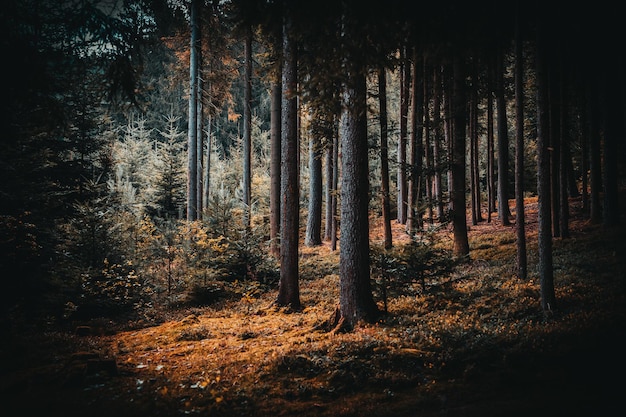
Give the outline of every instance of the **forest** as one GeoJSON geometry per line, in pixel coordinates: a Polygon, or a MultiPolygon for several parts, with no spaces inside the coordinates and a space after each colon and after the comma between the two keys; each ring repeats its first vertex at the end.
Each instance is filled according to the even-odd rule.
{"type": "Polygon", "coordinates": [[[0,387],[3,415],[128,416],[528,416],[616,415],[623,407],[625,361],[622,342],[626,329],[626,192],[626,32],[617,6],[607,1],[575,5],[571,2],[356,0],[6,0],[0,10],[0,43],[5,61],[2,82],[0,154],[0,387]]]}

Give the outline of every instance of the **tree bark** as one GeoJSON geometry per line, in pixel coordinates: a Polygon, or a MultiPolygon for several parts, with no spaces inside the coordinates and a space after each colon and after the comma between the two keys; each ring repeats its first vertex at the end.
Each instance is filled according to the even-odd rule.
{"type": "Polygon", "coordinates": [[[590,152],[589,160],[590,176],[590,222],[594,224],[598,224],[602,222],[602,210],[600,200],[600,194],[602,187],[601,149],[600,129],[599,128],[599,116],[597,110],[599,105],[594,92],[589,88],[588,92],[587,107],[587,112],[589,120],[589,133],[588,131],[590,152]]]}
{"type": "Polygon", "coordinates": [[[550,140],[550,147],[551,151],[550,155],[551,171],[551,200],[553,237],[561,237],[560,220],[560,205],[561,201],[560,196],[560,145],[561,141],[560,108],[560,79],[558,78],[553,65],[548,65],[547,69],[548,79],[548,93],[550,140]]]}
{"type": "Polygon", "coordinates": [[[190,52],[190,80],[188,126],[188,140],[187,144],[188,160],[187,187],[187,221],[195,221],[198,217],[198,208],[197,204],[198,196],[198,174],[197,169],[198,147],[197,142],[198,94],[198,57],[200,37],[199,16],[199,0],[192,0],[190,6],[190,23],[191,29],[190,52]]]}
{"type": "Polygon", "coordinates": [[[554,285],[552,248],[551,199],[551,178],[550,163],[549,112],[547,76],[545,65],[545,54],[540,32],[537,36],[536,70],[537,88],[537,148],[538,152],[537,163],[538,222],[538,244],[541,305],[544,313],[551,313],[555,308],[556,299],[554,285]]]}
{"type": "Polygon", "coordinates": [[[322,195],[322,155],[319,144],[316,143],[312,136],[309,141],[309,171],[310,175],[309,182],[309,198],[307,222],[305,237],[305,245],[309,246],[316,246],[321,244],[322,195]]]}
{"type": "Polygon", "coordinates": [[[281,306],[287,306],[298,311],[301,307],[299,291],[298,259],[299,251],[299,194],[298,161],[297,155],[299,151],[298,143],[297,100],[297,72],[296,47],[292,32],[291,14],[287,10],[284,17],[283,35],[282,106],[281,121],[282,121],[281,138],[281,222],[280,277],[277,304],[281,306]]]}
{"type": "Polygon", "coordinates": [[[252,123],[251,104],[252,78],[252,31],[250,26],[246,27],[245,46],[245,85],[244,89],[243,136],[243,193],[244,215],[244,225],[249,229],[251,225],[251,161],[252,157],[251,152],[252,145],[251,132],[252,123]]]}
{"type": "Polygon", "coordinates": [[[424,130],[423,137],[424,173],[425,195],[426,199],[427,217],[430,225],[434,224],[434,213],[433,209],[434,191],[434,175],[433,152],[432,148],[431,135],[432,129],[429,110],[431,95],[429,80],[429,69],[427,65],[426,57],[424,55],[423,62],[423,111],[422,109],[424,130]]]}
{"type": "Polygon", "coordinates": [[[336,124],[333,119],[333,140],[332,150],[333,158],[332,162],[333,164],[332,183],[331,226],[331,251],[336,251],[337,247],[338,215],[337,217],[338,203],[338,195],[339,173],[339,140],[338,129],[334,128],[336,124]]]}
{"type": "Polygon", "coordinates": [[[504,60],[504,51],[501,50],[498,58],[497,81],[497,95],[496,99],[497,109],[498,133],[498,157],[497,161],[498,165],[498,217],[502,225],[510,225],[510,212],[508,204],[508,189],[509,147],[508,131],[506,111],[506,104],[504,80],[504,73],[505,69],[504,60]]]}
{"type": "Polygon", "coordinates": [[[454,256],[459,257],[463,257],[469,255],[469,245],[467,232],[466,211],[466,177],[465,173],[466,163],[465,152],[466,146],[466,124],[465,74],[463,58],[455,56],[453,66],[453,100],[454,104],[453,109],[453,145],[451,166],[452,186],[451,195],[452,211],[453,233],[454,237],[453,252],[454,256]]]}
{"type": "Polygon", "coordinates": [[[491,222],[492,215],[496,210],[496,191],[494,173],[494,167],[495,163],[494,156],[494,127],[493,106],[492,71],[489,70],[488,78],[487,111],[486,119],[487,117],[487,153],[486,158],[487,160],[486,167],[488,211],[487,216],[487,222],[491,222]]]}
{"type": "Polygon", "coordinates": [[[410,74],[410,64],[407,57],[406,46],[403,46],[401,50],[400,79],[400,133],[397,148],[397,222],[401,224],[406,224],[407,216],[407,198],[408,194],[407,185],[407,159],[406,155],[407,147],[407,133],[408,111],[410,82],[409,78],[410,74]]]}
{"type": "Polygon", "coordinates": [[[388,124],[386,84],[386,69],[379,67],[378,75],[380,132],[380,147],[381,169],[381,189],[382,211],[382,216],[384,236],[384,248],[387,249],[391,248],[393,244],[392,239],[391,219],[390,198],[389,173],[388,148],[388,124]]]}
{"type": "Polygon", "coordinates": [[[443,129],[441,115],[441,98],[442,92],[440,74],[442,68],[435,66],[433,74],[433,123],[435,133],[433,143],[433,160],[434,182],[434,198],[436,202],[437,212],[437,220],[442,223],[444,216],[443,193],[441,158],[440,152],[441,148],[441,143],[443,139],[443,129]]]}
{"type": "Polygon", "coordinates": [[[374,321],[378,314],[378,310],[372,296],[370,278],[368,201],[369,183],[366,104],[366,81],[363,73],[357,72],[348,77],[349,82],[344,85],[340,131],[342,155],[341,197],[340,246],[340,308],[341,316],[347,326],[352,327],[360,321],[374,321]]]}
{"type": "Polygon", "coordinates": [[[524,112],[523,89],[523,63],[524,65],[523,54],[522,41],[519,24],[519,16],[516,17],[515,48],[515,112],[516,134],[515,159],[515,190],[516,212],[517,258],[517,268],[519,279],[527,280],[527,257],[526,244],[525,221],[524,192],[524,112]]]}
{"type": "MultiPolygon", "coordinates": [[[[281,81],[278,80],[272,83],[271,91],[270,130],[270,251],[277,259],[280,255],[280,199],[281,177],[281,106],[282,94],[281,81]]],[[[279,65],[279,73],[281,67],[279,65]]]]}
{"type": "MultiPolygon", "coordinates": [[[[411,125],[409,162],[408,166],[410,171],[407,193],[407,215],[406,230],[412,236],[416,231],[422,227],[422,213],[419,207],[419,197],[421,193],[421,187],[423,183],[422,177],[423,141],[423,103],[424,99],[423,92],[423,86],[418,85],[417,71],[418,67],[416,48],[413,48],[413,70],[411,73],[411,82],[410,90],[412,93],[410,109],[411,111],[411,125]]],[[[411,66],[408,60],[407,65],[411,66]]]]}

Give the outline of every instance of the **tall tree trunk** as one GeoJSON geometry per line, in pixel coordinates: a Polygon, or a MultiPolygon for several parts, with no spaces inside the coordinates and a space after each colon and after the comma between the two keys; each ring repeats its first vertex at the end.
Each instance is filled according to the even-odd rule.
{"type": "Polygon", "coordinates": [[[453,233],[454,237],[453,252],[454,256],[459,257],[463,257],[469,255],[469,245],[467,232],[466,209],[466,196],[465,192],[466,182],[466,177],[465,173],[466,163],[465,153],[466,145],[466,123],[465,80],[465,72],[463,58],[455,56],[453,66],[453,95],[452,99],[454,104],[453,109],[453,145],[451,166],[452,186],[451,194],[453,233]]]}
{"type": "Polygon", "coordinates": [[[565,238],[569,238],[569,218],[568,181],[568,165],[567,161],[570,157],[567,151],[569,149],[566,124],[567,117],[567,107],[565,97],[565,80],[563,77],[562,63],[559,63],[560,81],[559,98],[560,106],[559,113],[560,129],[559,142],[560,146],[559,161],[559,220],[560,237],[565,238]]]}
{"type": "Polygon", "coordinates": [[[203,170],[202,181],[203,185],[202,210],[203,213],[206,213],[208,206],[210,194],[210,169],[211,163],[212,141],[212,116],[209,112],[207,119],[207,129],[206,142],[204,147],[203,170]]]}
{"type": "MultiPolygon", "coordinates": [[[[279,240],[280,232],[280,200],[281,178],[281,105],[282,95],[281,80],[276,80],[272,85],[271,89],[270,132],[270,251],[277,259],[280,255],[280,244],[279,240]]],[[[277,69],[280,73],[281,66],[277,69]]]]}
{"type": "Polygon", "coordinates": [[[366,79],[362,72],[356,71],[348,76],[348,82],[344,86],[340,129],[342,156],[341,199],[340,244],[340,316],[346,326],[351,327],[361,321],[374,321],[378,315],[378,309],[373,299],[370,280],[368,201],[369,183],[367,129],[366,79]]]}
{"type": "Polygon", "coordinates": [[[549,313],[555,309],[556,299],[554,285],[552,247],[551,202],[550,140],[549,135],[549,110],[547,76],[545,65],[545,52],[542,43],[541,34],[539,31],[537,38],[536,70],[537,88],[537,147],[538,151],[537,164],[538,221],[538,246],[541,305],[544,312],[549,313]]]}
{"type": "Polygon", "coordinates": [[[401,224],[405,224],[407,219],[407,198],[408,194],[407,185],[407,159],[406,155],[407,145],[407,133],[408,111],[410,82],[409,78],[410,74],[410,64],[407,57],[406,45],[401,48],[400,81],[400,133],[397,148],[397,222],[401,224]]]}
{"type": "Polygon", "coordinates": [[[203,187],[203,176],[204,172],[203,167],[204,163],[203,159],[204,153],[204,108],[203,95],[204,97],[202,66],[203,66],[202,45],[201,35],[202,33],[202,17],[198,16],[197,22],[200,35],[198,40],[197,55],[198,68],[197,73],[197,87],[196,91],[197,95],[196,106],[197,104],[196,117],[196,148],[197,146],[196,155],[197,159],[196,166],[197,171],[196,178],[197,183],[196,188],[196,196],[197,218],[202,219],[203,198],[204,194],[203,187]]]}
{"type": "Polygon", "coordinates": [[[515,158],[515,190],[516,212],[517,258],[517,267],[519,279],[527,280],[527,257],[526,244],[525,221],[524,192],[524,120],[523,81],[523,52],[518,9],[516,18],[515,39],[515,110],[516,135],[515,158]]]}
{"type": "Polygon", "coordinates": [[[332,152],[333,156],[332,194],[331,221],[331,251],[335,251],[337,247],[338,215],[337,217],[338,203],[338,195],[339,173],[339,141],[338,128],[334,128],[336,125],[335,118],[333,118],[333,129],[332,152]]]}
{"type": "Polygon", "coordinates": [[[448,211],[452,212],[452,195],[454,187],[453,180],[453,175],[451,174],[454,157],[453,153],[454,143],[454,122],[453,124],[454,113],[451,96],[453,96],[452,89],[452,77],[450,74],[450,67],[444,67],[443,76],[443,92],[444,124],[444,139],[446,150],[447,176],[447,187],[449,196],[448,207],[448,211]]]}
{"type": "Polygon", "coordinates": [[[305,245],[310,246],[321,245],[322,194],[322,155],[319,144],[316,143],[312,136],[309,141],[309,170],[310,174],[309,185],[309,198],[307,224],[305,235],[305,245]]]}
{"type": "Polygon", "coordinates": [[[589,141],[589,119],[586,108],[587,107],[586,98],[583,92],[582,99],[582,111],[580,112],[581,122],[581,156],[581,189],[582,209],[584,214],[588,216],[590,207],[589,198],[589,141]]]}
{"type": "Polygon", "coordinates": [[[508,181],[509,159],[509,146],[508,131],[506,111],[506,102],[504,80],[505,62],[504,48],[501,48],[498,58],[497,83],[497,93],[496,102],[497,106],[498,136],[498,216],[502,225],[510,225],[510,212],[508,204],[508,181]]]}
{"type": "Polygon", "coordinates": [[[252,147],[251,132],[252,123],[251,104],[252,78],[252,29],[249,25],[246,29],[245,44],[245,76],[243,121],[244,125],[243,132],[243,186],[244,224],[248,229],[251,225],[251,161],[252,157],[251,152],[252,147]]]}
{"type": "Polygon", "coordinates": [[[425,172],[424,177],[426,200],[427,214],[428,220],[431,225],[434,223],[433,198],[434,194],[433,155],[431,139],[431,124],[429,107],[430,103],[431,93],[429,81],[429,69],[427,65],[426,57],[424,55],[423,62],[423,109],[424,131],[423,136],[424,162],[425,172]]]}
{"type": "Polygon", "coordinates": [[[588,132],[590,148],[590,157],[589,161],[590,165],[590,222],[594,224],[599,224],[602,220],[602,215],[600,199],[600,194],[602,187],[601,149],[600,129],[599,128],[599,116],[597,110],[599,105],[594,91],[589,86],[587,105],[587,112],[589,120],[589,132],[588,132]]]}
{"type": "Polygon", "coordinates": [[[551,199],[553,237],[560,237],[560,201],[560,144],[561,140],[560,109],[561,105],[559,96],[560,92],[560,80],[557,76],[553,65],[548,65],[548,91],[549,117],[551,157],[550,156],[551,168],[551,199]]]}
{"type": "Polygon", "coordinates": [[[391,211],[390,206],[389,166],[388,157],[388,134],[386,80],[386,69],[379,67],[378,74],[379,103],[380,115],[379,113],[380,122],[380,147],[381,169],[381,187],[382,215],[384,235],[384,248],[388,249],[392,247],[391,211]]]}
{"type": "Polygon", "coordinates": [[[298,258],[299,252],[299,201],[298,156],[299,150],[298,144],[297,99],[297,71],[296,48],[293,32],[290,10],[286,10],[284,18],[283,37],[282,96],[281,161],[281,222],[280,277],[277,304],[281,306],[288,306],[295,310],[299,310],[301,306],[299,291],[298,258]]]}
{"type": "Polygon", "coordinates": [[[190,21],[191,29],[190,52],[190,77],[188,135],[187,149],[188,155],[187,192],[187,221],[193,221],[198,218],[197,195],[197,125],[198,73],[199,69],[198,62],[198,56],[200,37],[200,29],[198,24],[199,18],[199,0],[192,0],[190,6],[190,21]]]}
{"type": "Polygon", "coordinates": [[[475,61],[472,65],[472,81],[470,101],[470,119],[469,123],[470,131],[470,181],[472,216],[472,224],[477,225],[479,221],[482,221],[480,193],[479,163],[478,124],[478,76],[475,61]]]}
{"type": "Polygon", "coordinates": [[[494,131],[493,102],[492,71],[489,71],[488,80],[487,106],[487,153],[486,157],[487,161],[486,175],[487,181],[487,192],[488,208],[487,221],[491,223],[492,214],[496,209],[496,191],[494,173],[494,167],[495,163],[494,156],[494,131]]]}
{"type": "Polygon", "coordinates": [[[437,212],[437,220],[442,223],[444,217],[443,198],[442,172],[441,163],[441,157],[440,153],[443,136],[443,129],[441,115],[441,100],[442,93],[440,75],[441,70],[439,66],[435,66],[433,76],[433,82],[434,86],[433,91],[433,121],[435,132],[433,143],[433,161],[434,183],[434,198],[436,202],[437,212]]]}
{"type": "Polygon", "coordinates": [[[332,226],[332,194],[333,190],[332,188],[333,166],[333,151],[332,142],[325,148],[325,192],[324,190],[325,198],[325,209],[324,240],[328,242],[331,238],[332,226]]]}
{"type": "MultiPolygon", "coordinates": [[[[410,174],[407,192],[407,217],[406,230],[412,236],[416,230],[422,228],[422,214],[419,205],[419,197],[421,193],[422,180],[423,138],[422,128],[423,110],[423,87],[419,85],[417,76],[418,70],[417,53],[415,48],[413,48],[413,70],[411,74],[411,85],[410,90],[412,93],[410,109],[411,111],[411,130],[410,139],[409,170],[410,174]]],[[[408,60],[407,65],[411,66],[408,60]]]]}

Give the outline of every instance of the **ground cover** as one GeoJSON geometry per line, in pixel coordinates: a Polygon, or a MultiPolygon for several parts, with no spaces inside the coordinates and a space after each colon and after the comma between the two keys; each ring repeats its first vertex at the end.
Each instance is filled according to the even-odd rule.
{"type": "MultiPolygon", "coordinates": [[[[259,288],[237,299],[223,299],[208,307],[163,310],[160,321],[115,322],[103,319],[62,329],[43,323],[3,322],[3,338],[0,351],[0,387],[3,415],[126,416],[394,416],[609,415],[622,408],[625,364],[622,341],[626,327],[626,245],[623,226],[609,230],[582,219],[574,201],[570,238],[554,240],[555,284],[559,309],[548,317],[540,310],[538,278],[536,274],[536,226],[532,200],[527,201],[528,226],[529,280],[520,282],[515,273],[515,228],[484,222],[469,228],[471,259],[456,266],[453,272],[388,294],[387,312],[378,323],[364,324],[349,332],[333,332],[323,327],[338,303],[338,253],[330,251],[327,245],[302,249],[300,266],[303,311],[295,312],[275,307],[276,288],[259,288]]],[[[402,226],[393,224],[397,245],[407,240],[402,226]]],[[[450,242],[448,228],[439,230],[443,246],[450,242]]],[[[372,240],[380,239],[378,226],[373,222],[372,240]]]]}

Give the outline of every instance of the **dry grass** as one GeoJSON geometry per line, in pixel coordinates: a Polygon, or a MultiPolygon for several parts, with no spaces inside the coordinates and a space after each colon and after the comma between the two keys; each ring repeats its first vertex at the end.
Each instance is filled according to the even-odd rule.
{"type": "MultiPolygon", "coordinates": [[[[623,331],[626,271],[623,229],[607,231],[574,218],[570,240],[555,240],[555,273],[559,311],[547,318],[539,309],[539,285],[534,271],[527,282],[515,277],[515,229],[484,223],[470,229],[471,260],[457,268],[453,274],[430,283],[427,289],[390,298],[387,315],[378,323],[364,324],[348,333],[331,333],[317,329],[332,314],[338,299],[338,255],[325,246],[301,249],[301,298],[305,308],[297,313],[274,307],[275,290],[205,308],[172,313],[173,320],[158,325],[97,336],[80,337],[56,332],[37,334],[21,340],[28,349],[20,354],[35,354],[41,350],[27,343],[41,343],[48,351],[2,373],[2,392],[15,400],[9,404],[17,410],[56,410],[68,415],[99,415],[356,416],[425,415],[520,415],[531,412],[538,416],[555,409],[575,415],[600,401],[614,400],[598,368],[622,365],[623,359],[612,356],[619,350],[602,345],[623,331]],[[107,359],[115,359],[117,372],[102,370],[107,359]],[[76,352],[96,353],[85,361],[76,357],[76,352]],[[549,396],[539,396],[544,388],[551,387],[549,396]],[[604,357],[592,357],[602,350],[604,357]]],[[[533,218],[529,220],[530,271],[534,268],[533,218]]],[[[401,225],[394,225],[398,243],[405,239],[401,225]]],[[[372,240],[380,238],[374,226],[372,240]]],[[[1,353],[17,355],[17,349],[1,353]]]]}

